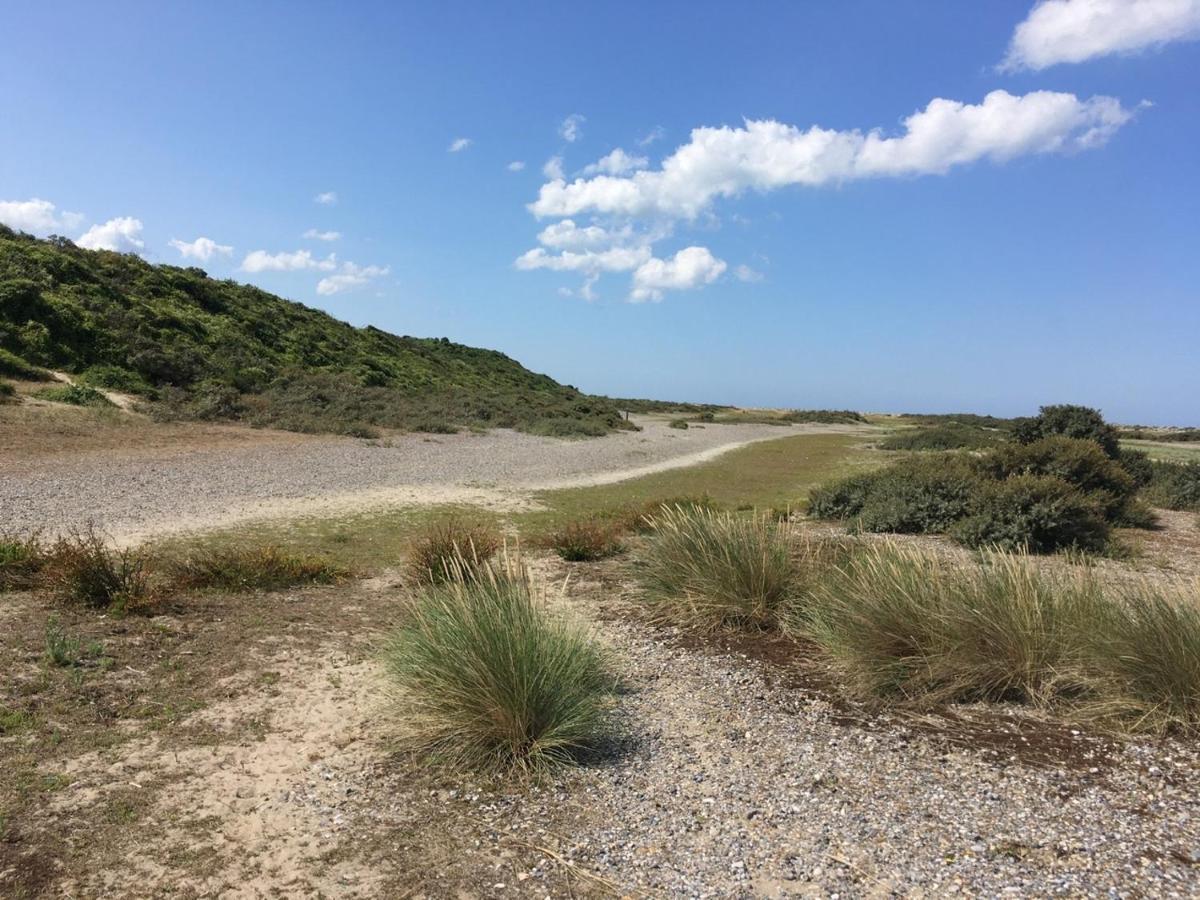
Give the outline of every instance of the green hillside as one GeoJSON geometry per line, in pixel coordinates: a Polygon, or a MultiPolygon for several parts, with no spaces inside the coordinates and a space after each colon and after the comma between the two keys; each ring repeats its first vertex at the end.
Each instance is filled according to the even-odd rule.
{"type": "Polygon", "coordinates": [[[356,328],[319,311],[231,280],[213,280],[200,269],[151,264],[134,255],[84,250],[61,238],[42,240],[0,226],[0,347],[31,364],[65,370],[88,384],[140,394],[153,414],[163,418],[232,419],[302,431],[368,433],[375,427],[441,431],[460,426],[511,427],[542,434],[599,434],[625,426],[615,405],[529,371],[500,352],[470,348],[447,340],[396,336],[372,327],[356,328]]]}

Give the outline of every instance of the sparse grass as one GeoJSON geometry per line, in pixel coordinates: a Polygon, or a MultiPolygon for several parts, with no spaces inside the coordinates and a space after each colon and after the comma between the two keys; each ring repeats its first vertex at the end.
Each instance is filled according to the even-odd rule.
{"type": "Polygon", "coordinates": [[[38,535],[0,534],[0,591],[30,588],[46,561],[48,552],[38,535]]]}
{"type": "Polygon", "coordinates": [[[115,549],[109,546],[103,535],[90,527],[61,538],[50,547],[38,578],[39,584],[45,586],[53,597],[65,602],[76,603],[93,608],[126,611],[141,611],[152,607],[158,598],[148,575],[148,556],[144,550],[133,548],[115,549]]]}
{"type": "Polygon", "coordinates": [[[176,584],[186,588],[213,588],[231,591],[276,590],[307,584],[330,584],[348,577],[348,571],[324,557],[290,552],[276,545],[243,548],[204,548],[176,562],[172,573],[176,584]]]}
{"type": "Polygon", "coordinates": [[[527,574],[517,561],[508,560],[479,567],[467,563],[473,574],[426,586],[416,594],[400,627],[388,639],[383,654],[384,666],[398,688],[397,713],[401,720],[403,743],[437,765],[458,769],[534,772],[577,759],[579,755],[595,748],[607,730],[612,682],[601,652],[580,629],[550,614],[534,595],[527,574]]]}
{"type": "Polygon", "coordinates": [[[782,607],[795,599],[805,584],[810,562],[815,562],[814,542],[800,540],[789,525],[764,516],[742,516],[698,508],[666,507],[651,518],[652,534],[635,570],[646,600],[659,617],[705,631],[729,627],[756,629],[775,628],[782,607]]]}
{"type": "Polygon", "coordinates": [[[438,583],[453,579],[456,574],[470,574],[481,568],[500,548],[502,540],[498,532],[488,523],[469,521],[464,517],[454,515],[432,523],[415,541],[410,551],[406,565],[407,578],[414,583],[438,583]]]}
{"type": "Polygon", "coordinates": [[[71,384],[44,388],[32,395],[39,399],[77,406],[109,407],[114,405],[99,391],[90,387],[71,384]]]}
{"type": "Polygon", "coordinates": [[[45,632],[45,657],[51,664],[61,667],[70,667],[78,665],[81,659],[81,640],[68,632],[56,618],[51,618],[47,624],[45,632]]]}
{"type": "Polygon", "coordinates": [[[565,561],[582,562],[595,561],[616,555],[624,551],[625,547],[620,538],[617,528],[613,522],[599,519],[586,519],[569,522],[546,537],[546,543],[565,561]]]}

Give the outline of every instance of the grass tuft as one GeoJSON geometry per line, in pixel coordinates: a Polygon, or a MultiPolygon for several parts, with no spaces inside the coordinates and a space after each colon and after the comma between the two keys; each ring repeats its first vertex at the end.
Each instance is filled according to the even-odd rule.
{"type": "Polygon", "coordinates": [[[534,595],[527,573],[519,563],[508,559],[480,566],[466,559],[448,568],[458,576],[425,587],[416,594],[401,626],[388,638],[383,655],[384,666],[398,688],[398,712],[403,720],[404,744],[439,765],[455,769],[534,772],[577,759],[580,754],[596,748],[608,726],[611,681],[601,652],[580,629],[549,613],[534,595]]]}
{"type": "Polygon", "coordinates": [[[545,541],[563,560],[575,562],[588,562],[612,557],[624,551],[625,547],[613,522],[593,518],[569,522],[548,535],[545,541]]]}
{"type": "Polygon", "coordinates": [[[187,557],[174,566],[173,573],[176,583],[185,588],[214,588],[232,591],[277,590],[306,584],[330,584],[344,579],[349,573],[326,558],[313,555],[290,553],[274,544],[251,548],[219,548],[206,550],[187,557]]]}
{"type": "Polygon", "coordinates": [[[8,534],[0,533],[0,591],[26,589],[33,586],[38,574],[47,562],[48,551],[36,533],[31,535],[8,534]]]}
{"type": "Polygon", "coordinates": [[[57,599],[94,608],[124,611],[142,611],[153,607],[159,598],[151,583],[148,571],[148,558],[144,551],[134,548],[115,549],[110,547],[102,534],[90,526],[59,539],[46,552],[46,558],[40,569],[38,580],[57,599]]]}
{"type": "Polygon", "coordinates": [[[496,554],[502,543],[500,535],[489,525],[466,522],[458,516],[449,516],[430,525],[415,541],[410,552],[406,568],[409,581],[418,584],[435,584],[450,580],[459,568],[471,572],[477,570],[496,554]]]}

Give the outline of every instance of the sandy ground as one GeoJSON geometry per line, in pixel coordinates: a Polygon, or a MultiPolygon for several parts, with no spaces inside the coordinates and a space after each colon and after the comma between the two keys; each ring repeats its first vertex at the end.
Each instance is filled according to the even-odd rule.
{"type": "Polygon", "coordinates": [[[865,430],[842,426],[711,425],[684,430],[668,428],[665,418],[636,418],[643,430],[584,440],[562,440],[499,430],[484,434],[404,435],[380,441],[201,426],[189,442],[187,428],[146,426],[118,433],[105,444],[86,443],[71,451],[68,437],[56,448],[39,439],[38,452],[22,452],[23,440],[11,438],[17,451],[0,457],[0,517],[9,529],[59,531],[91,521],[122,542],[255,520],[343,514],[382,506],[470,503],[496,509],[528,509],[537,490],[610,483],[670,468],[693,465],[748,443],[805,433],[865,430]]]}

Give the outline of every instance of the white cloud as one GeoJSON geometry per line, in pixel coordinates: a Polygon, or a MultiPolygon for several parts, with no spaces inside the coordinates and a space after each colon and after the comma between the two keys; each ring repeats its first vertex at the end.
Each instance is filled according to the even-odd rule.
{"type": "Polygon", "coordinates": [[[746,121],[743,127],[702,127],[692,130],[690,141],[665,159],[659,169],[638,171],[624,177],[601,175],[568,183],[552,171],[529,209],[538,217],[563,217],[588,212],[606,215],[694,219],[720,197],[732,197],[751,189],[764,192],[791,185],[822,186],[855,179],[944,173],[952,167],[982,160],[1001,162],[1020,155],[1074,151],[1100,146],[1133,116],[1116,99],[1100,95],[1083,101],[1068,93],[1037,91],[1019,97],[1000,90],[989,93],[979,105],[937,98],[904,120],[904,134],[887,138],[882,132],[838,131],[813,126],[805,131],[773,120],[746,121]]]}
{"type": "Polygon", "coordinates": [[[184,258],[196,259],[202,262],[206,262],[216,255],[231,255],[234,247],[227,245],[222,245],[206,237],[199,237],[191,242],[186,242],[176,239],[169,240],[169,245],[178,250],[184,258]]]}
{"type": "Polygon", "coordinates": [[[335,205],[338,201],[338,192],[330,191],[317,194],[314,198],[314,202],[323,205],[335,205]]]}
{"type": "Polygon", "coordinates": [[[582,127],[586,120],[584,116],[576,113],[568,116],[563,120],[559,127],[559,133],[561,137],[569,143],[573,143],[579,140],[582,136],[582,127]]]}
{"type": "Polygon", "coordinates": [[[334,271],[337,267],[336,257],[332,254],[324,260],[315,259],[309,250],[271,254],[263,250],[251,251],[244,259],[240,267],[245,271],[254,273],[266,271],[300,271],[305,270],[334,271]]]}
{"type": "Polygon", "coordinates": [[[580,249],[614,245],[629,242],[633,236],[633,229],[630,224],[618,229],[610,229],[595,225],[580,227],[571,219],[565,219],[548,226],[539,233],[538,241],[546,247],[580,249]]]}
{"type": "Polygon", "coordinates": [[[334,231],[320,231],[314,228],[310,228],[301,236],[304,238],[330,242],[339,240],[342,236],[340,232],[334,231]]]}
{"type": "Polygon", "coordinates": [[[74,230],[82,224],[84,218],[81,213],[61,211],[51,202],[36,198],[23,201],[0,201],[0,222],[11,228],[33,234],[47,234],[57,230],[74,230]]]}
{"type": "Polygon", "coordinates": [[[515,160],[509,163],[508,163],[506,167],[509,172],[519,172],[525,169],[526,165],[524,161],[515,160]]]}
{"type": "Polygon", "coordinates": [[[639,146],[647,146],[665,137],[666,131],[662,126],[656,125],[645,135],[638,141],[639,146]]]}
{"type": "Polygon", "coordinates": [[[747,283],[756,283],[762,281],[764,277],[762,273],[744,264],[737,266],[734,272],[736,278],[740,281],[747,283]]]}
{"type": "Polygon", "coordinates": [[[317,293],[323,296],[327,296],[367,285],[373,279],[387,275],[390,271],[390,267],[382,267],[373,265],[365,266],[359,266],[351,262],[345,262],[338,274],[322,278],[317,285],[317,293]]]}
{"type": "Polygon", "coordinates": [[[144,249],[144,242],[140,237],[143,227],[142,221],[132,217],[119,217],[110,220],[101,225],[92,225],[75,243],[82,248],[96,250],[108,250],[120,252],[137,252],[144,249]]]}
{"type": "Polygon", "coordinates": [[[473,142],[472,139],[464,137],[460,137],[453,140],[447,149],[447,152],[452,153],[457,153],[462,151],[471,146],[473,142]]]}
{"type": "Polygon", "coordinates": [[[679,251],[670,259],[650,258],[639,266],[634,273],[630,300],[634,302],[661,301],[664,291],[694,289],[711,283],[725,271],[727,263],[714,257],[706,247],[692,246],[679,251]]]}
{"type": "Polygon", "coordinates": [[[542,169],[543,176],[552,180],[560,180],[564,179],[563,160],[561,156],[554,156],[547,160],[542,169]]]}
{"type": "Polygon", "coordinates": [[[1006,71],[1025,69],[1039,70],[1060,63],[1077,63],[1096,57],[1114,54],[1128,54],[1169,43],[1200,38],[1200,0],[1044,0],[1035,5],[1013,34],[1006,57],[1000,68],[1006,71]]]}
{"type": "Polygon", "coordinates": [[[555,271],[574,271],[593,274],[605,271],[610,272],[631,271],[651,259],[651,252],[647,246],[633,247],[613,247],[602,251],[586,250],[580,252],[565,250],[557,254],[551,254],[541,247],[529,250],[515,261],[515,268],[526,271],[540,269],[555,271]]]}
{"type": "Polygon", "coordinates": [[[589,176],[598,174],[623,175],[636,170],[645,168],[650,163],[646,157],[636,157],[628,155],[622,148],[617,148],[598,161],[585,167],[580,173],[585,176],[589,176]]]}

